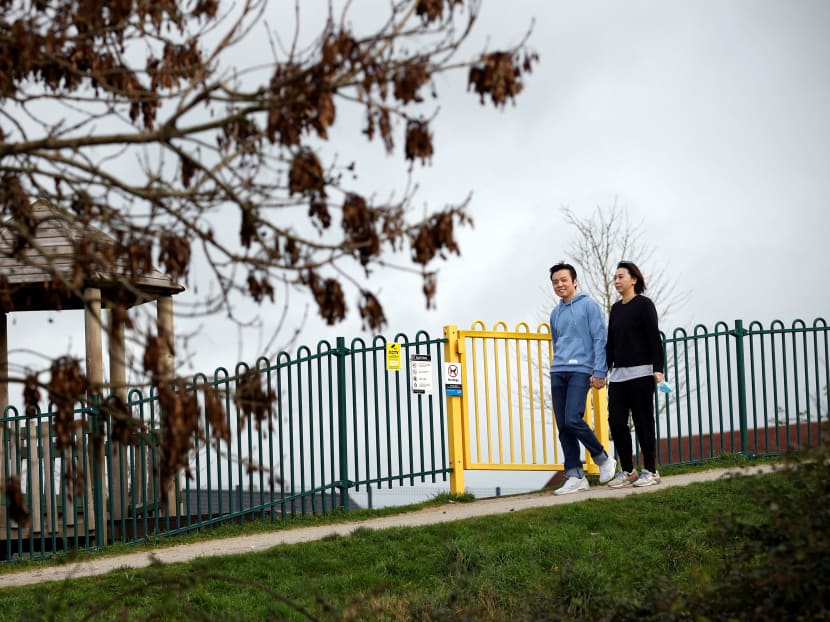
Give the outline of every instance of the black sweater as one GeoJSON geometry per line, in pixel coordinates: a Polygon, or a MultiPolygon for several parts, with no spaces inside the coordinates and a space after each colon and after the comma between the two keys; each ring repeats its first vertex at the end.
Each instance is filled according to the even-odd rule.
{"type": "Polygon", "coordinates": [[[650,299],[642,295],[637,295],[627,303],[617,302],[612,306],[609,317],[606,356],[608,369],[652,364],[654,372],[664,372],[664,357],[663,346],[659,332],[656,308],[650,299]]]}

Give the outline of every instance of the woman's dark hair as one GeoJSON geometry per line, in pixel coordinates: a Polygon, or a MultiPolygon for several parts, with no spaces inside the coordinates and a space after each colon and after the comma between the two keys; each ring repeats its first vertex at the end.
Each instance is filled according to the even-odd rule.
{"type": "Polygon", "coordinates": [[[563,262],[559,262],[551,267],[549,270],[549,278],[553,279],[552,278],[554,273],[563,270],[568,270],[570,273],[573,280],[577,280],[577,273],[575,268],[570,264],[563,262]]]}
{"type": "Polygon", "coordinates": [[[636,279],[634,286],[635,293],[640,294],[644,293],[646,290],[646,285],[644,277],[641,271],[633,262],[627,261],[620,261],[617,266],[617,269],[626,269],[632,277],[636,279]]]}

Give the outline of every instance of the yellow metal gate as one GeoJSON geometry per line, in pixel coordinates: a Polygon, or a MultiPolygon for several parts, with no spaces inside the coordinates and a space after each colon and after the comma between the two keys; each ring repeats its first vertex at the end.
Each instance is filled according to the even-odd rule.
{"type": "MultiPolygon", "coordinates": [[[[445,348],[445,363],[460,364],[460,395],[447,395],[449,450],[452,472],[450,480],[451,494],[464,493],[464,470],[515,470],[560,471],[564,469],[555,421],[550,398],[548,370],[553,351],[549,325],[545,321],[532,333],[526,322],[519,323],[512,332],[504,322],[498,322],[488,331],[482,321],[475,321],[470,330],[460,330],[454,325],[444,326],[445,348]]],[[[594,389],[589,392],[586,405],[585,418],[607,450],[610,446],[607,419],[607,391],[594,389]]],[[[598,467],[586,454],[586,472],[597,475],[598,467]]]]}

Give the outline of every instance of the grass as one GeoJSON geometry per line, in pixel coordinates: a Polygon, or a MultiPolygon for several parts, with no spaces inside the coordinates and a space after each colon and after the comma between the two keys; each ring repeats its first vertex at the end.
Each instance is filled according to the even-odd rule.
{"type": "Polygon", "coordinates": [[[678,464],[667,466],[660,466],[659,470],[662,475],[673,475],[698,472],[709,470],[716,468],[740,468],[768,464],[777,464],[787,460],[786,455],[757,455],[747,456],[741,453],[724,453],[717,457],[700,461],[678,464]]]}
{"type": "MultiPolygon", "coordinates": [[[[374,509],[352,510],[347,513],[335,510],[324,516],[301,516],[291,519],[273,521],[249,520],[242,524],[231,523],[180,534],[170,537],[150,537],[147,541],[129,544],[115,543],[102,549],[74,550],[43,560],[31,560],[24,558],[12,563],[0,563],[0,578],[4,574],[52,565],[110,556],[152,551],[175,546],[217,539],[227,538],[328,524],[335,524],[414,512],[427,508],[439,506],[449,502],[472,502],[476,499],[472,494],[456,495],[442,493],[429,500],[415,504],[374,509]]],[[[719,468],[742,467],[779,462],[782,457],[770,456],[758,456],[748,457],[736,452],[736,454],[724,454],[709,461],[660,467],[661,475],[670,475],[697,472],[719,468]]]]}
{"type": "MultiPolygon", "coordinates": [[[[686,591],[706,584],[730,551],[716,527],[724,520],[763,521],[767,510],[756,502],[759,487],[770,486],[784,474],[773,473],[745,478],[730,478],[617,499],[591,499],[578,503],[416,528],[359,529],[348,537],[333,536],[316,542],[277,547],[266,552],[197,560],[188,563],[138,570],[122,570],[98,577],[0,591],[0,620],[162,619],[166,620],[367,619],[407,620],[504,619],[537,619],[540,611],[557,611],[570,618],[591,619],[600,603],[606,608],[624,600],[629,606],[647,598],[653,588],[670,580],[686,591]]],[[[234,535],[264,529],[265,525],[226,528],[234,535]]],[[[354,520],[355,512],[323,520],[354,520]]],[[[212,532],[216,538],[224,529],[212,532]]]]}

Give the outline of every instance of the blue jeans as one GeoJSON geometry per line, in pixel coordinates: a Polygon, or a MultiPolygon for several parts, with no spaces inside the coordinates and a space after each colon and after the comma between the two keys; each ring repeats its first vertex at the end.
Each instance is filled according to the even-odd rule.
{"type": "Polygon", "coordinates": [[[605,450],[593,431],[583,419],[587,396],[590,385],[590,374],[573,372],[550,372],[552,402],[564,458],[565,476],[570,477],[584,477],[584,472],[580,455],[580,441],[586,450],[599,464],[604,462],[605,450]]]}

